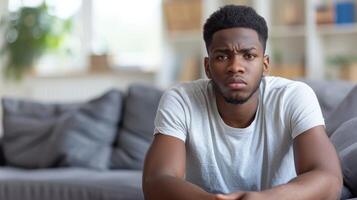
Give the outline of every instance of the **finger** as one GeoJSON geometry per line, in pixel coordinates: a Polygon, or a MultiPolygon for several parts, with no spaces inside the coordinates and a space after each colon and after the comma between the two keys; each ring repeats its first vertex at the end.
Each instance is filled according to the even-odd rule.
{"type": "Polygon", "coordinates": [[[233,200],[235,199],[227,195],[221,194],[217,194],[215,197],[216,200],[233,200]]]}
{"type": "Polygon", "coordinates": [[[224,194],[217,194],[216,197],[217,200],[235,200],[240,198],[244,196],[245,193],[243,192],[234,192],[236,193],[224,194]]]}

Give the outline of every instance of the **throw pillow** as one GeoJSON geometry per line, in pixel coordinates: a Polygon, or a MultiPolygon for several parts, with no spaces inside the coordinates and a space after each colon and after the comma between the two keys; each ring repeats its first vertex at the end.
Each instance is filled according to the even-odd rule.
{"type": "Polygon", "coordinates": [[[67,118],[56,125],[56,130],[62,135],[59,150],[60,157],[62,158],[60,164],[66,166],[70,166],[90,168],[101,170],[108,169],[110,162],[110,158],[112,150],[112,145],[116,135],[122,107],[121,102],[121,96],[118,91],[112,90],[101,97],[90,101],[88,103],[81,105],[77,111],[70,114],[67,118]]]}
{"type": "MultiPolygon", "coordinates": [[[[63,113],[64,106],[60,106],[57,104],[48,104],[26,100],[7,98],[2,98],[3,114],[3,126],[4,130],[3,141],[3,149],[5,158],[8,165],[26,168],[40,168],[51,167],[55,162],[57,152],[54,147],[59,139],[59,135],[54,132],[53,130],[57,121],[62,121],[64,117],[60,117],[63,113]]],[[[76,110],[72,105],[71,108],[65,109],[69,112],[76,110]]]]}
{"type": "Polygon", "coordinates": [[[355,166],[357,166],[357,131],[356,133],[357,127],[357,117],[342,124],[331,136],[331,141],[334,145],[339,155],[341,161],[342,169],[343,174],[345,183],[352,193],[357,194],[357,172],[355,166]]]}
{"type": "Polygon", "coordinates": [[[10,165],[27,168],[44,168],[57,166],[59,165],[85,167],[97,169],[104,169],[108,167],[111,153],[111,147],[114,140],[121,113],[122,103],[121,93],[115,90],[111,90],[100,97],[85,103],[77,104],[48,104],[7,98],[3,100],[4,118],[3,116],[4,130],[4,151],[7,162],[10,165]]]}
{"type": "Polygon", "coordinates": [[[335,132],[338,127],[343,123],[355,117],[357,117],[357,84],[348,94],[333,112],[326,120],[326,131],[329,136],[334,132],[335,132]]]}
{"type": "Polygon", "coordinates": [[[133,85],[128,88],[128,93],[125,102],[122,126],[119,130],[116,147],[114,148],[111,161],[112,163],[112,168],[142,169],[145,156],[153,138],[154,125],[154,121],[160,98],[162,94],[161,90],[151,86],[141,85],[133,85]]]}

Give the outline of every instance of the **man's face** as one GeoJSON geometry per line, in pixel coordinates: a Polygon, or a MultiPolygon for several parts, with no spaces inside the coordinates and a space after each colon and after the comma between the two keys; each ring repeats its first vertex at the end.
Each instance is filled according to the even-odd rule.
{"type": "Polygon", "coordinates": [[[268,56],[264,56],[264,50],[257,33],[255,30],[246,28],[232,28],[220,30],[214,33],[211,44],[208,48],[208,57],[205,58],[205,71],[208,78],[212,79],[217,93],[223,96],[227,103],[242,104],[249,100],[252,95],[256,92],[259,86],[262,76],[266,74],[268,70],[269,60],[268,56]]]}

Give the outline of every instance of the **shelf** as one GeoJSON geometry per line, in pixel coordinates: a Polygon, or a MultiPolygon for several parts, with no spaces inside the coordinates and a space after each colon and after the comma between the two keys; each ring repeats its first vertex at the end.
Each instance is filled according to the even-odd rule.
{"type": "Polygon", "coordinates": [[[225,0],[223,1],[225,5],[229,4],[242,5],[252,6],[253,5],[253,1],[251,0],[225,0]]]}
{"type": "Polygon", "coordinates": [[[305,76],[305,71],[304,66],[296,64],[286,64],[288,65],[281,66],[277,65],[273,65],[269,70],[269,75],[274,76],[279,76],[287,78],[292,79],[300,78],[305,76]]]}
{"type": "MultiPolygon", "coordinates": [[[[316,2],[306,0],[302,1],[292,0],[229,0],[202,0],[202,2],[209,3],[203,7],[202,17],[202,21],[218,7],[230,3],[255,6],[256,11],[264,17],[268,23],[269,33],[268,46],[269,53],[282,57],[282,61],[289,63],[303,63],[305,71],[297,71],[291,74],[302,76],[306,75],[306,77],[320,79],[327,78],[325,63],[328,56],[336,54],[357,53],[355,49],[357,33],[357,22],[352,24],[317,24],[316,14],[316,2]]],[[[196,51],[205,55],[205,49],[201,48],[204,44],[201,30],[173,32],[171,34],[167,29],[165,38],[171,48],[167,48],[175,52],[171,55],[175,55],[179,59],[196,51]]],[[[273,69],[272,73],[284,76],[293,76],[284,70],[286,69],[277,68],[279,69],[273,69]]]]}
{"type": "Polygon", "coordinates": [[[305,26],[303,25],[295,25],[293,26],[273,26],[269,29],[271,30],[270,32],[271,38],[282,38],[301,37],[305,37],[305,26]]]}
{"type": "Polygon", "coordinates": [[[168,32],[167,34],[167,38],[169,41],[176,42],[194,41],[199,41],[199,42],[203,41],[203,35],[201,31],[199,30],[194,30],[190,31],[182,31],[168,32]]]}
{"type": "Polygon", "coordinates": [[[354,24],[339,24],[323,25],[319,25],[318,28],[318,33],[323,36],[339,35],[352,34],[357,34],[357,23],[352,23],[354,24]]]}

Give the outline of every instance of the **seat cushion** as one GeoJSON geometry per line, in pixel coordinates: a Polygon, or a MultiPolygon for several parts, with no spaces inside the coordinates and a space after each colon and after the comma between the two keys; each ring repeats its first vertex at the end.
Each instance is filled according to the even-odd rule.
{"type": "Polygon", "coordinates": [[[13,200],[100,200],[139,200],[143,199],[143,196],[141,188],[141,179],[142,175],[141,171],[121,170],[114,170],[102,172],[77,168],[64,168],[50,169],[28,170],[22,170],[15,168],[0,168],[0,199],[13,200]]]}

